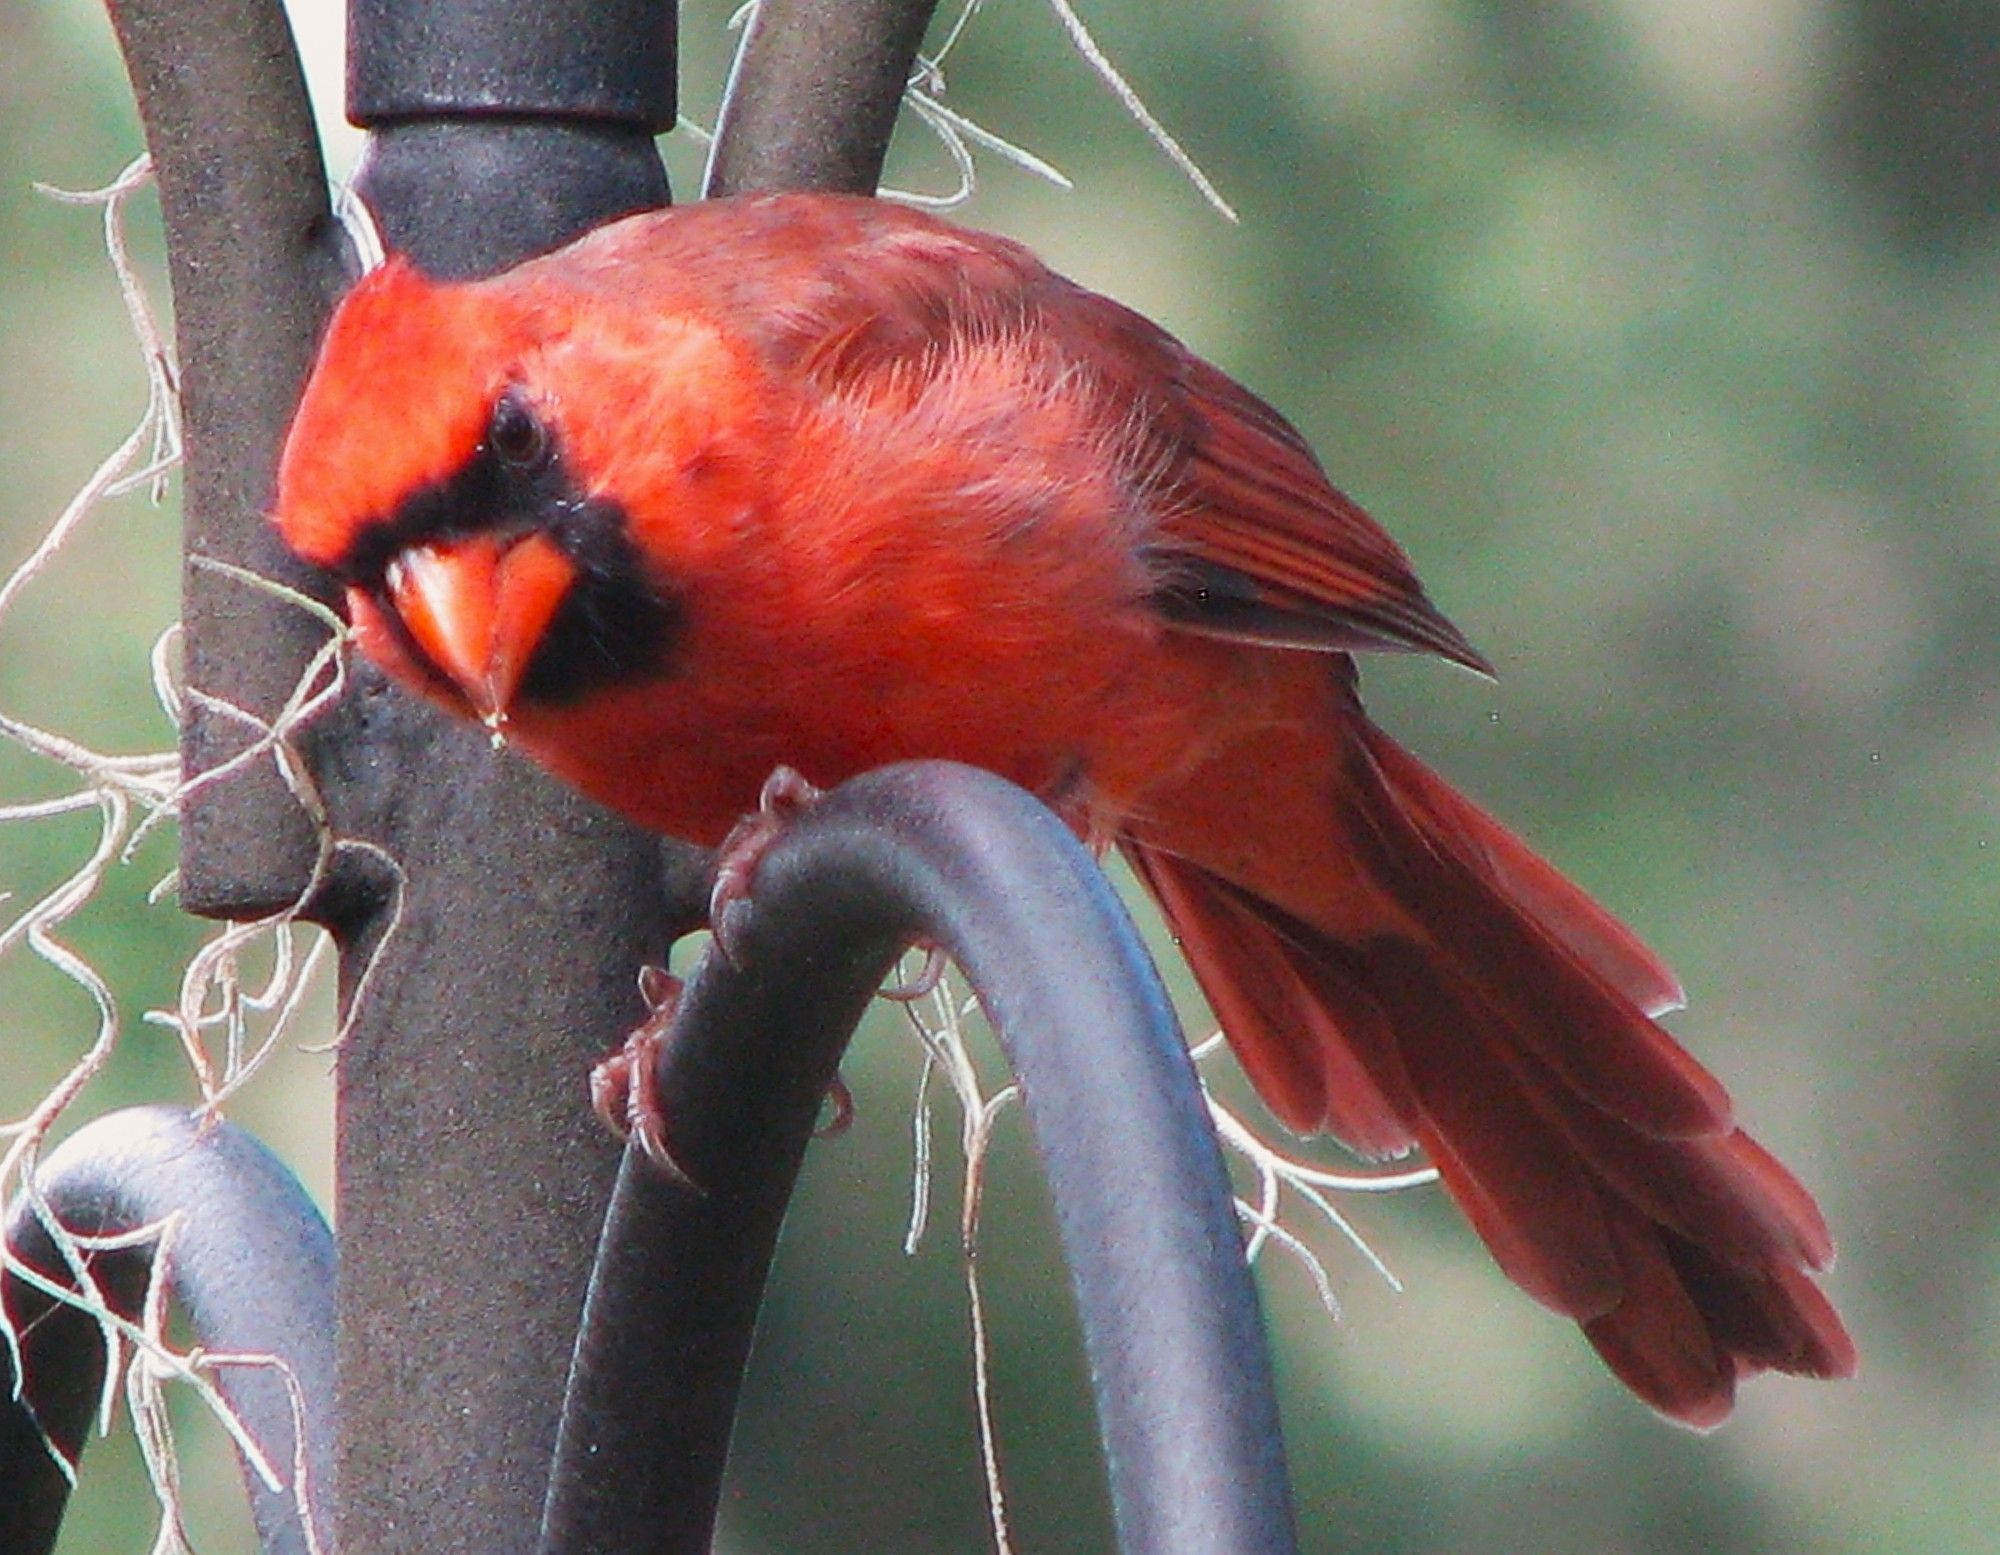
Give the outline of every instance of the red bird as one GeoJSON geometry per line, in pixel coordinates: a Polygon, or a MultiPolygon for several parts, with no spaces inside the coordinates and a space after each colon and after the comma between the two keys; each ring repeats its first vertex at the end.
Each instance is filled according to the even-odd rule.
{"type": "Polygon", "coordinates": [[[1853,1371],[1854,1346],[1812,1277],[1833,1255],[1821,1213],[1792,1175],[1734,1124],[1726,1091],[1653,1021],[1681,989],[1629,931],[1376,728],[1358,702],[1352,650],[1424,650],[1483,672],[1486,663],[1426,597],[1401,549],[1329,481],[1303,439],[1278,413],[1142,317],[1051,272],[1018,244],[865,198],[780,194],[635,215],[490,280],[445,285],[394,259],[357,285],[332,320],[284,453],[276,521],[294,551],[342,580],[361,648],[398,680],[495,729],[584,792],[646,826],[705,845],[721,841],[781,763],[824,786],[898,758],[949,758],[990,768],[1045,797],[1091,837],[1115,840],[1161,906],[1246,1070],[1279,1119],[1379,1158],[1422,1148],[1510,1278],[1581,1328],[1614,1372],[1658,1411],[1703,1428],[1728,1414],[1737,1378],[1766,1368],[1825,1378],[1853,1371]]]}

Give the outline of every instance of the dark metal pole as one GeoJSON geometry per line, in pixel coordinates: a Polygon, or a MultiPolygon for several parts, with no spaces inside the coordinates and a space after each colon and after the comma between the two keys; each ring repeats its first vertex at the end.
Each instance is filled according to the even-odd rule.
{"type": "MultiPolygon", "coordinates": [[[[364,672],[357,695],[314,745],[337,833],[369,840],[395,865],[355,879],[329,909],[342,934],[344,987],[355,1008],[340,1056],[338,1161],[341,1255],[339,1543],[365,1555],[496,1555],[532,1547],[587,1275],[618,1152],[588,1107],[587,1072],[641,1012],[633,978],[701,908],[695,872],[671,881],[658,844],[364,672]]],[[[560,244],[599,221],[670,197],[651,137],[673,122],[673,7],[664,0],[355,0],[350,12],[350,114],[372,132],[358,184],[391,244],[437,274],[482,274],[560,244]]]]}
{"type": "MultiPolygon", "coordinates": [[[[265,1555],[307,1555],[307,1512],[322,1552],[331,1535],[334,1263],[331,1237],[312,1202],[283,1163],[246,1133],[224,1122],[170,1107],[142,1107],[98,1118],[65,1141],[38,1170],[37,1183],[56,1221],[78,1235],[112,1235],[175,1219],[165,1279],[205,1351],[275,1356],[289,1369],[301,1402],[306,1480],[302,1495],[293,1478],[297,1443],[291,1392],[271,1368],[225,1367],[216,1372],[216,1385],[284,1483],[273,1492],[244,1464],[253,1514],[265,1555]]],[[[22,1341],[22,1375],[16,1380],[0,1351],[0,1549],[11,1555],[42,1555],[54,1545],[69,1486],[49,1449],[75,1464],[97,1405],[106,1356],[95,1319],[11,1275],[0,1286],[8,1319],[22,1341]]],[[[91,1255],[90,1271],[117,1312],[136,1321],[158,1243],[91,1255]]],[[[69,1270],[24,1196],[9,1211],[4,1234],[14,1255],[51,1280],[74,1286],[69,1270]]]]}
{"type": "Polygon", "coordinates": [[[740,52],[725,97],[704,192],[709,197],[771,189],[802,188],[868,194],[876,189],[909,74],[938,0],[762,0],[740,52]]]}
{"type": "MultiPolygon", "coordinates": [[[[110,0],[109,6],[148,138],[165,220],[185,432],[184,674],[193,694],[182,733],[183,767],[190,777],[218,767],[253,741],[255,728],[211,704],[211,698],[269,720],[288,697],[326,633],[306,612],[198,564],[215,558],[311,592],[324,587],[282,547],[267,522],[278,450],[323,318],[340,284],[340,242],[332,225],[317,138],[284,11],[275,0],[204,0],[197,19],[176,0],[110,0]]],[[[191,913],[251,918],[294,904],[308,887],[319,848],[314,829],[268,756],[189,799],[181,814],[180,902],[191,913]]]]}
{"type": "MultiPolygon", "coordinates": [[[[486,752],[367,679],[309,744],[335,832],[381,851],[344,850],[312,909],[342,933],[349,996],[377,946],[383,957],[342,1054],[343,1386],[343,1541],[354,1550],[495,1551],[531,1538],[594,1230],[616,1161],[583,1102],[587,1064],[628,1019],[632,967],[664,940],[662,873],[655,845],[486,752]]],[[[204,695],[270,717],[324,635],[308,614],[196,564],[214,556],[311,591],[319,585],[284,553],[264,521],[281,438],[340,270],[316,142],[283,11],[273,0],[205,0],[197,12],[166,0],[115,0],[112,8],[160,176],[188,416],[187,680],[196,696],[183,750],[190,773],[211,769],[252,736],[204,695]]],[[[393,236],[442,267],[486,268],[560,241],[597,218],[667,197],[649,133],[672,118],[671,5],[407,5],[385,64],[358,16],[359,102],[388,126],[373,171],[393,236]],[[584,43],[605,68],[520,84],[522,39],[561,61],[550,31],[584,43]],[[458,93],[473,116],[428,173],[406,171],[458,93]],[[580,166],[609,161],[619,173],[580,176],[580,166]]],[[[267,760],[191,797],[183,812],[182,901],[194,911],[246,917],[295,904],[311,880],[322,841],[267,760]]]]}

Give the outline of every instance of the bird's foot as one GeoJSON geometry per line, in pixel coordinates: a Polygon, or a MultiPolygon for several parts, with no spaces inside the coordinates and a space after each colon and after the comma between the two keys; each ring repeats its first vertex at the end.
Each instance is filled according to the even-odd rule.
{"type": "Polygon", "coordinates": [[[639,974],[640,991],[648,1013],[628,1035],[620,1049],[594,1066],[589,1080],[594,1110],[613,1132],[635,1144],[648,1159],[679,1184],[699,1191],[699,1184],[679,1165],[668,1142],[665,1112],[658,1093],[656,1073],[660,1052],[668,1041],[681,1001],[684,984],[661,966],[645,966],[639,974]]]}
{"type": "Polygon", "coordinates": [[[749,898],[758,867],[767,851],[797,815],[819,800],[823,792],[793,769],[781,765],[768,776],[760,793],[758,809],[736,823],[717,851],[710,897],[710,929],[718,949],[733,966],[742,967],[743,959],[733,923],[736,909],[749,898]]]}

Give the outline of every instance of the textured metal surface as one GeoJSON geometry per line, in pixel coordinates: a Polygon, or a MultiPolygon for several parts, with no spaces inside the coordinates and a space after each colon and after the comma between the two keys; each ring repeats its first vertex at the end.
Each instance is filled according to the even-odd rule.
{"type": "MultiPolygon", "coordinates": [[[[203,0],[198,26],[175,0],[112,0],[109,6],[148,136],[167,232],[185,432],[184,666],[189,688],[266,720],[284,703],[327,631],[297,607],[202,567],[199,558],[216,558],[311,592],[319,585],[282,547],[266,522],[280,443],[322,320],[339,285],[340,262],[309,105],[282,7],[273,0],[203,0]]],[[[314,830],[267,757],[190,798],[181,815],[180,901],[187,911],[247,918],[292,904],[306,888],[318,853],[314,830]]],[[[192,776],[219,766],[251,742],[254,728],[196,696],[181,734],[184,769],[192,776]]]]}
{"type": "Polygon", "coordinates": [[[395,246],[418,258],[432,274],[453,277],[480,275],[557,246],[611,217],[667,203],[668,193],[652,135],[640,130],[599,121],[473,117],[416,119],[385,125],[371,134],[358,180],[395,246]]]}
{"type": "MultiPolygon", "coordinates": [[[[334,1273],[332,1240],[314,1205],[282,1162],[240,1129],[174,1107],[143,1107],[107,1115],[73,1134],[42,1166],[36,1179],[57,1222],[80,1234],[115,1234],[176,1217],[166,1279],[202,1349],[277,1357],[289,1368],[302,1404],[308,1505],[321,1550],[329,1548],[332,1451],[334,1273]]],[[[14,1399],[10,1359],[0,1350],[0,1549],[11,1555],[39,1555],[53,1546],[69,1488],[42,1436],[74,1463],[99,1400],[106,1360],[95,1320],[11,1276],[0,1287],[9,1318],[23,1338],[21,1397],[14,1399]]],[[[231,1365],[214,1374],[233,1411],[287,1483],[274,1493],[244,1469],[261,1547],[269,1555],[305,1555],[310,1547],[291,1481],[297,1443],[291,1396],[278,1372],[231,1365]]],[[[155,1252],[150,1244],[92,1258],[91,1273],[120,1313],[135,1320],[155,1252]]],[[[12,1253],[40,1272],[70,1283],[47,1231],[23,1199],[8,1214],[6,1236],[12,1253]]]]}
{"type": "Polygon", "coordinates": [[[544,1529],[543,1555],[695,1555],[708,1549],[729,1431],[755,1313],[780,1221],[819,1107],[851,1028],[900,946],[920,932],[948,948],[978,990],[1019,1076],[1076,1289],[1124,1555],[1286,1555],[1295,1548],[1288,1483],[1260,1316],[1219,1151],[1172,1009],[1130,920],[1096,864],[1044,806],[988,773],[938,762],[893,767],[853,780],[795,820],[762,859],[753,896],[729,926],[740,969],[711,952],[692,978],[657,1073],[676,1160],[698,1187],[674,1182],[639,1156],[627,1158],[593,1282],[544,1529]]]}
{"type": "Polygon", "coordinates": [[[674,127],[676,115],[676,35],[674,7],[659,0],[475,0],[349,0],[348,111],[355,123],[373,128],[396,120],[494,113],[615,120],[659,133],[674,127]]]}
{"type": "MultiPolygon", "coordinates": [[[[337,834],[370,840],[394,868],[362,860],[327,904],[342,933],[344,987],[355,1008],[340,1054],[337,1165],[341,1211],[339,1546],[371,1555],[495,1555],[532,1546],[575,1329],[618,1149],[589,1109],[588,1071],[641,1012],[633,977],[699,909],[698,869],[675,891],[659,844],[564,789],[527,764],[362,671],[357,694],[314,742],[315,760],[337,834]]],[[[508,42],[505,28],[481,26],[453,39],[452,82],[483,46],[480,91],[463,103],[434,100],[429,118],[397,120],[372,135],[357,182],[390,245],[444,275],[487,273],[559,244],[607,217],[668,201],[666,180],[646,130],[565,116],[493,119],[489,101],[539,102],[541,62],[508,42]]],[[[357,41],[374,56],[366,28],[387,25],[404,49],[438,37],[428,0],[356,11],[357,41]]],[[[592,34],[607,71],[640,43],[600,29],[592,34]]],[[[655,4],[644,21],[617,7],[626,24],[648,31],[671,22],[671,9],[655,4]]],[[[574,54],[550,58],[558,73],[580,69],[574,54]]]]}
{"type": "Polygon", "coordinates": [[[790,187],[871,194],[877,186],[906,83],[937,0],[762,0],[732,72],[705,183],[708,197],[790,187]]]}

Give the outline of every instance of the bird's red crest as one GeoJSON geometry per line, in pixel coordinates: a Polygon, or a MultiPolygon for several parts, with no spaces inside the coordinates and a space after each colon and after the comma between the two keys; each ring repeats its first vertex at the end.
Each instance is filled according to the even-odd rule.
{"type": "Polygon", "coordinates": [[[470,455],[483,433],[491,403],[524,342],[525,321],[465,286],[432,281],[398,255],[362,279],[334,313],[287,442],[279,474],[276,521],[291,548],[317,565],[331,565],[344,554],[358,531],[388,515],[411,493],[446,476],[470,455]]]}

